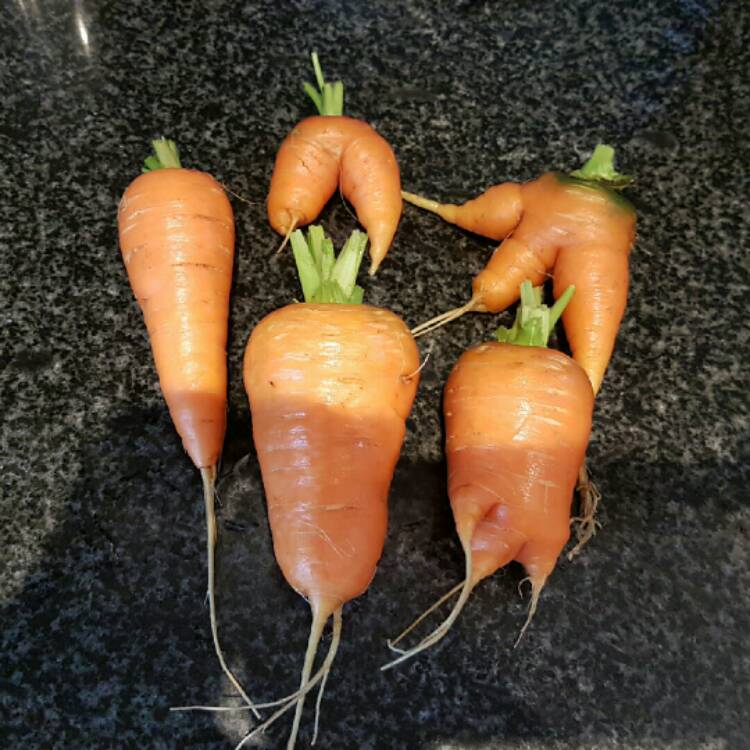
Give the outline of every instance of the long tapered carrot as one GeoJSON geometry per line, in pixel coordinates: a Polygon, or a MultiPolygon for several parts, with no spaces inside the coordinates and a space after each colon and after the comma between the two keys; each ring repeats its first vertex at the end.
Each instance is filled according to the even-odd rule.
{"type": "MultiPolygon", "coordinates": [[[[449,494],[458,536],[465,553],[466,570],[459,598],[445,621],[422,641],[382,668],[388,669],[437,643],[449,631],[477,583],[514,559],[523,564],[531,582],[533,596],[521,636],[534,615],[542,589],[570,535],[570,508],[578,471],[583,459],[590,434],[594,395],[586,374],[574,360],[559,352],[545,348],[550,331],[574,291],[571,286],[551,310],[542,305],[540,292],[527,281],[521,287],[521,302],[513,329],[499,329],[496,342],[476,346],[461,355],[446,384],[444,403],[449,494]]],[[[430,610],[457,593],[453,588],[430,610]]],[[[412,625],[392,645],[399,641],[412,625]]]]}
{"type": "Polygon", "coordinates": [[[119,205],[118,218],[121,253],[134,294],[144,316],[161,388],[173,421],[188,454],[202,476],[207,529],[208,591],[211,630],[216,654],[225,674],[251,708],[253,704],[227,665],[219,642],[215,600],[215,576],[214,565],[216,538],[215,499],[216,472],[225,432],[227,396],[226,347],[229,299],[234,249],[234,222],[231,206],[219,183],[208,173],[182,168],[175,143],[164,139],[153,142],[155,154],[146,159],[143,174],[134,180],[126,190],[119,205]]]}
{"type": "Polygon", "coordinates": [[[504,240],[472,284],[473,295],[467,304],[437,316],[412,330],[416,336],[423,335],[471,311],[498,313],[517,301],[519,285],[527,278],[536,286],[552,275],[557,295],[570,284],[576,284],[576,297],[563,315],[563,323],[575,359],[586,370],[596,394],[599,389],[613,350],[618,329],[624,312],[628,289],[628,257],[635,238],[636,216],[633,206],[613,190],[627,185],[630,179],[614,171],[614,150],[601,144],[583,168],[568,175],[549,173],[523,185],[508,183],[491,188],[481,196],[461,206],[443,205],[405,194],[407,200],[436,213],[457,225],[491,238],[504,240]]]}
{"type": "MultiPolygon", "coordinates": [[[[263,479],[276,558],[288,583],[310,602],[312,622],[298,693],[263,725],[263,729],[294,705],[296,709],[288,747],[294,747],[306,693],[316,684],[326,682],[327,669],[311,678],[315,655],[326,621],[333,615],[340,625],[343,604],[365,592],[374,574],[386,535],[388,491],[405,432],[405,424],[419,381],[418,352],[413,338],[402,320],[389,311],[361,304],[363,292],[354,282],[365,248],[366,236],[355,230],[337,259],[321,228],[313,225],[306,238],[298,229],[290,236],[306,303],[287,305],[264,318],[252,331],[244,357],[244,379],[252,415],[253,435],[263,479]]],[[[257,728],[236,747],[244,745],[262,728],[257,728]]]]}
{"type": "Polygon", "coordinates": [[[318,89],[305,83],[305,90],[313,100],[320,114],[306,119],[297,124],[282,143],[277,154],[267,202],[269,221],[274,230],[288,238],[293,230],[314,221],[338,188],[354,207],[359,220],[370,237],[371,275],[376,272],[391,245],[402,211],[400,172],[394,153],[387,141],[366,122],[343,115],[343,85],[341,81],[326,84],[317,56],[314,52],[312,56],[318,89]]]}

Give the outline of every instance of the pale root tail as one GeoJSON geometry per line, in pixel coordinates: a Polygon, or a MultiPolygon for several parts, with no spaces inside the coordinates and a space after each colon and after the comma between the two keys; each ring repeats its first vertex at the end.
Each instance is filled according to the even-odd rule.
{"type": "Polygon", "coordinates": [[[531,622],[537,610],[540,594],[546,582],[547,576],[538,579],[530,578],[532,587],[531,599],[526,620],[514,644],[514,649],[518,646],[531,622]]]}
{"type": "Polygon", "coordinates": [[[221,667],[230,682],[246,703],[248,708],[253,711],[256,717],[261,718],[257,708],[247,694],[227,664],[219,640],[216,610],[215,583],[215,554],[217,538],[217,530],[215,510],[215,493],[216,467],[200,468],[202,480],[207,530],[208,600],[209,604],[210,624],[214,648],[221,667]]]}
{"type": "Polygon", "coordinates": [[[319,705],[322,698],[322,689],[329,674],[340,643],[342,623],[342,608],[340,606],[333,611],[333,627],[331,644],[321,667],[311,679],[310,674],[316,651],[327,617],[314,617],[304,663],[300,689],[286,698],[266,704],[258,704],[261,708],[271,707],[281,704],[281,708],[247,734],[233,749],[239,750],[259,734],[264,732],[282,716],[296,706],[295,717],[295,722],[287,744],[288,750],[294,747],[299,726],[298,713],[301,718],[302,708],[301,703],[306,695],[317,685],[322,684],[316,707],[316,732],[318,717],[319,705]]]}
{"type": "Polygon", "coordinates": [[[393,651],[400,654],[405,653],[405,650],[396,648],[396,644],[398,643],[434,611],[440,607],[462,589],[465,581],[461,581],[437,600],[411,623],[407,628],[394,639],[389,639],[387,642],[388,647],[393,651]]]}
{"type": "Polygon", "coordinates": [[[401,654],[395,659],[380,667],[382,671],[388,670],[409,659],[439,642],[448,632],[456,620],[467,601],[474,585],[472,573],[472,558],[471,541],[465,546],[466,564],[465,578],[461,584],[460,596],[446,619],[431,633],[415,646],[401,654]]]}
{"type": "Polygon", "coordinates": [[[442,313],[418,325],[410,331],[415,338],[432,332],[445,325],[461,317],[465,314],[479,309],[480,301],[477,297],[473,297],[469,302],[464,305],[442,313]]]}
{"type": "Polygon", "coordinates": [[[283,251],[285,247],[288,243],[292,234],[296,228],[298,224],[298,219],[296,218],[291,222],[287,231],[284,236],[283,240],[281,244],[275,252],[275,255],[279,255],[283,251]]]}
{"type": "Polygon", "coordinates": [[[401,191],[402,199],[413,205],[439,215],[443,204],[431,199],[406,191],[401,191]]]}

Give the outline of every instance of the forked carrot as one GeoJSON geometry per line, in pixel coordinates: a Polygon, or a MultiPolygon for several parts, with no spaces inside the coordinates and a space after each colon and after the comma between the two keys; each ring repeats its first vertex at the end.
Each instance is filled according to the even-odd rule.
{"type": "Polygon", "coordinates": [[[635,237],[636,217],[633,206],[613,189],[625,186],[630,180],[614,171],[614,150],[600,144],[585,166],[569,175],[551,172],[523,185],[507,183],[491,188],[481,196],[461,206],[443,205],[404,192],[406,200],[436,213],[454,224],[494,239],[504,239],[486,266],[472,282],[473,295],[466,305],[442,314],[413,329],[415,337],[430,332],[470,311],[500,313],[516,301],[520,284],[527,278],[538,286],[551,274],[554,281],[554,294],[559,295],[572,283],[578,291],[563,315],[563,323],[574,358],[589,375],[595,394],[599,389],[613,350],[618,328],[625,308],[629,282],[628,257],[635,237]]]}
{"type": "Polygon", "coordinates": [[[335,637],[323,668],[311,678],[316,651],[327,620],[333,615],[335,628],[340,630],[342,605],[366,591],[381,554],[386,533],[388,491],[405,432],[405,420],[411,408],[419,378],[417,345],[403,321],[390,311],[361,304],[363,291],[354,283],[368,238],[355,230],[336,260],[332,244],[320,227],[311,226],[307,238],[297,229],[290,235],[306,302],[288,305],[268,315],[253,329],[244,356],[244,379],[252,415],[253,434],[265,490],[276,558],[288,583],[310,602],[312,622],[298,693],[272,717],[244,738],[238,749],[292,707],[296,708],[288,749],[295,745],[306,693],[318,683],[324,684],[339,641],[335,637]]]}
{"type": "Polygon", "coordinates": [[[477,345],[460,356],[445,386],[444,407],[449,494],[458,536],[466,556],[464,582],[444,595],[425,615],[459,591],[459,598],[446,620],[413,648],[403,652],[394,646],[421,620],[422,616],[390,644],[401,655],[382,669],[388,669],[437,643],[449,631],[477,583],[514,559],[523,565],[531,582],[532,596],[527,618],[519,636],[523,635],[535,612],[541,592],[570,534],[570,508],[578,471],[583,459],[590,434],[594,395],[585,371],[570,357],[546,348],[548,335],[575,291],[571,286],[550,310],[541,303],[541,293],[528,281],[521,285],[521,302],[513,328],[498,330],[496,342],[477,345]]]}
{"type": "Polygon", "coordinates": [[[219,183],[208,173],[182,168],[174,141],[161,139],[153,142],[154,154],[146,159],[142,174],[129,185],[120,201],[118,215],[120,247],[133,292],[143,313],[164,398],[183,445],[202,477],[207,529],[208,591],[211,630],[215,651],[224,673],[251,708],[253,704],[227,665],[219,641],[216,615],[214,558],[216,541],[215,496],[216,473],[226,427],[227,389],[226,347],[229,300],[234,249],[234,220],[231,206],[219,183]]]}
{"type": "Polygon", "coordinates": [[[282,143],[277,154],[268,197],[268,217],[272,227],[285,238],[283,245],[294,230],[315,220],[338,188],[355,208],[358,219],[369,235],[371,260],[370,274],[374,274],[388,251],[400,219],[402,208],[400,173],[394,153],[387,141],[366,122],[343,115],[343,82],[326,83],[316,53],[312,57],[318,89],[306,83],[305,90],[314,102],[320,114],[301,120],[282,143]]]}

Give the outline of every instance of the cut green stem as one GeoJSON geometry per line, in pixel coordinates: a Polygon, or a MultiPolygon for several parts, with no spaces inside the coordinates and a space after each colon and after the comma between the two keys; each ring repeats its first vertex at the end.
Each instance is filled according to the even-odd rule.
{"type": "Polygon", "coordinates": [[[542,287],[533,287],[531,281],[527,280],[520,285],[520,303],[518,307],[513,327],[499,327],[494,335],[499,342],[534,347],[547,347],[550,334],[561,315],[573,296],[575,289],[574,285],[569,286],[551,308],[542,302],[542,287]]]}
{"type": "Polygon", "coordinates": [[[364,254],[368,239],[366,234],[355,229],[336,258],[332,240],[326,236],[321,226],[313,225],[308,228],[307,239],[301,230],[295,230],[291,235],[290,240],[304,296],[305,302],[327,303],[358,304],[362,303],[364,290],[355,283],[364,254]]]}
{"type": "Polygon", "coordinates": [[[317,53],[313,52],[311,56],[318,89],[308,82],[303,83],[304,90],[310,97],[315,104],[320,115],[327,116],[343,116],[344,94],[343,82],[339,80],[332,83],[326,83],[317,53]]]}
{"type": "Polygon", "coordinates": [[[614,190],[625,188],[633,181],[633,177],[621,174],[616,171],[614,165],[615,151],[613,147],[603,144],[598,144],[589,160],[579,169],[570,173],[572,177],[584,180],[600,183],[614,190]]]}
{"type": "Polygon", "coordinates": [[[174,141],[167,139],[159,139],[152,141],[154,154],[147,157],[142,168],[142,172],[149,172],[157,169],[168,168],[181,168],[181,164],[177,147],[174,141]]]}

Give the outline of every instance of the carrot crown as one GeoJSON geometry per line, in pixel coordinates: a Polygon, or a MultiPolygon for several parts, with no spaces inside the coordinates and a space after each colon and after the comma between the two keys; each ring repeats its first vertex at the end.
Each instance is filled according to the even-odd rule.
{"type": "Polygon", "coordinates": [[[320,115],[327,116],[339,116],[343,115],[344,91],[343,82],[339,80],[332,83],[326,83],[317,53],[312,51],[311,56],[318,89],[308,82],[303,83],[303,88],[315,104],[320,115]]]}
{"type": "Polygon", "coordinates": [[[614,167],[614,160],[615,150],[610,145],[598,144],[589,160],[579,169],[570,173],[572,177],[584,180],[600,183],[614,190],[622,189],[629,185],[633,180],[632,176],[623,175],[617,172],[614,167]]]}
{"type": "Polygon", "coordinates": [[[531,281],[527,280],[520,285],[520,301],[513,326],[509,328],[501,327],[496,330],[495,337],[500,343],[504,343],[535,347],[547,347],[549,336],[575,291],[574,285],[569,286],[551,308],[542,303],[542,287],[533,287],[531,281]]]}
{"type": "Polygon", "coordinates": [[[148,156],[145,160],[142,169],[143,173],[163,168],[181,168],[180,160],[178,150],[174,141],[162,138],[157,140],[152,141],[154,154],[148,156]]]}
{"type": "Polygon", "coordinates": [[[292,248],[303,291],[305,302],[352,304],[362,304],[364,289],[356,284],[356,279],[368,239],[366,234],[355,229],[336,258],[332,240],[326,236],[322,226],[313,225],[309,227],[307,237],[299,230],[294,231],[290,238],[292,248]]]}

